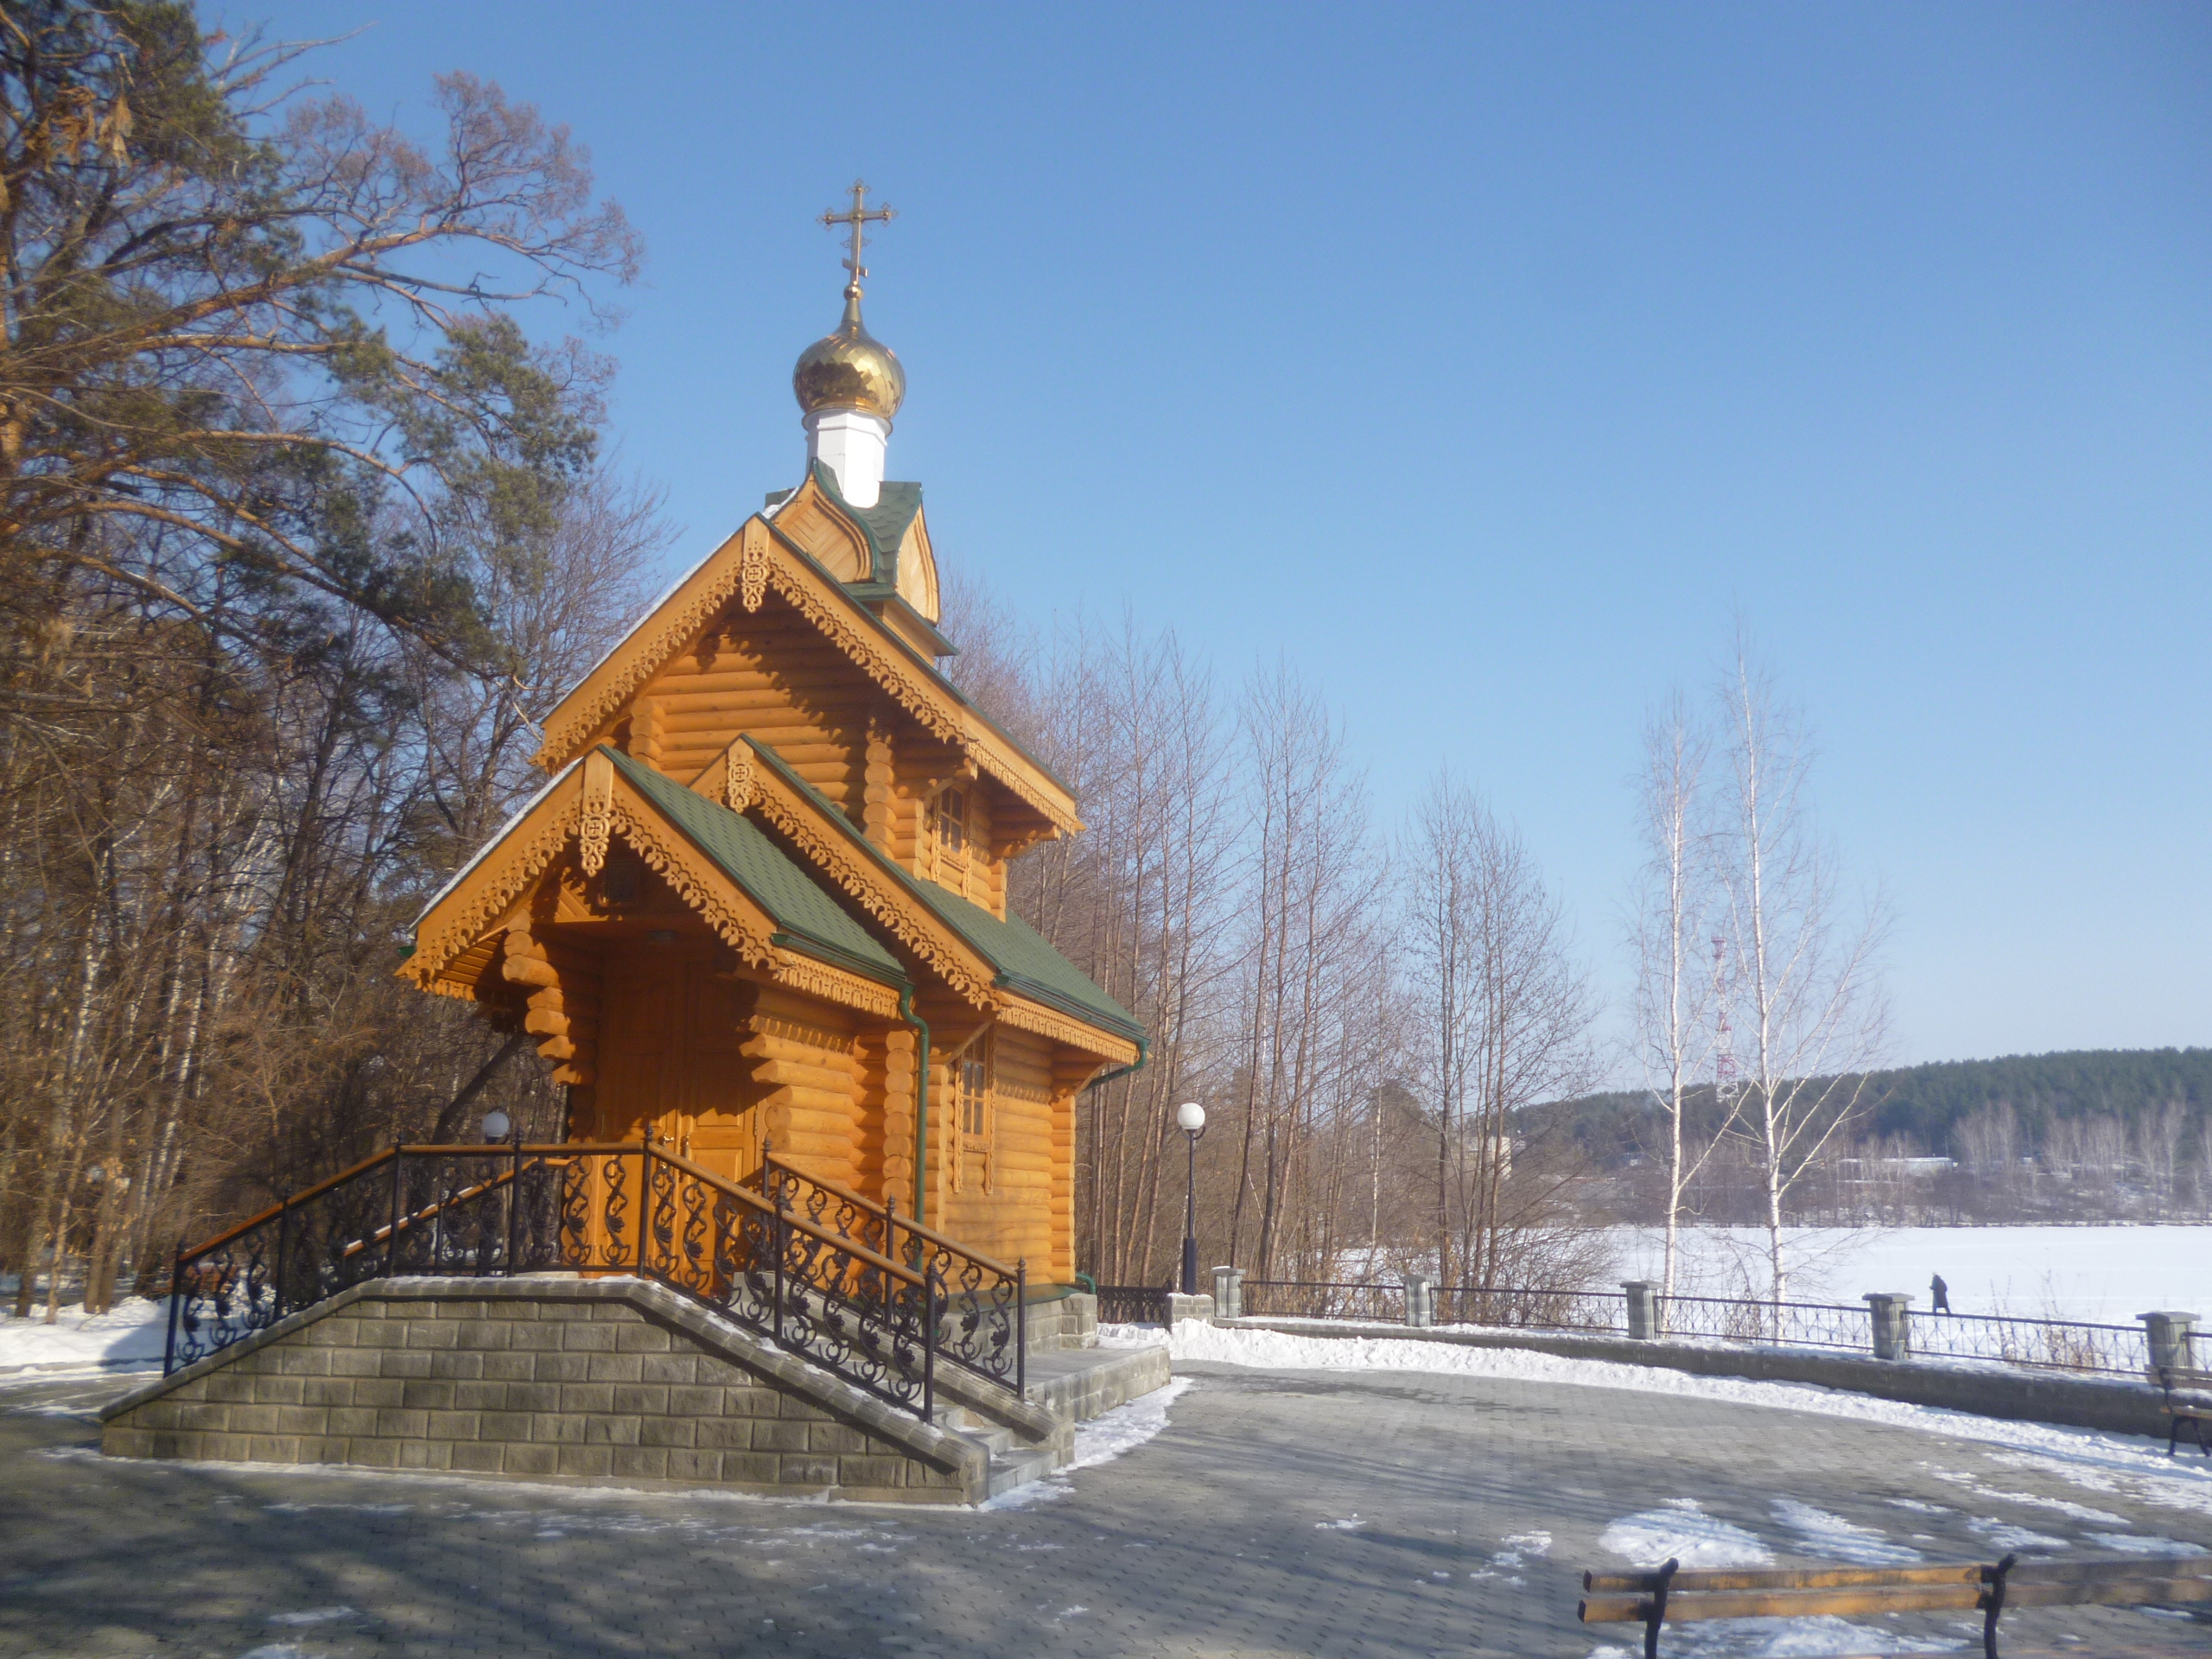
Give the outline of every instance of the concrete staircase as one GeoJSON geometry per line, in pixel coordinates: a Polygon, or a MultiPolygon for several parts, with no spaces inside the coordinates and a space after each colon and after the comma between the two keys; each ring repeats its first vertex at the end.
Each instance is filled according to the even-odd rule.
{"type": "Polygon", "coordinates": [[[1165,1384],[1170,1374],[1166,1348],[1098,1348],[1093,1299],[1070,1294],[1033,1322],[1025,1398],[952,1364],[938,1366],[936,1411],[925,1422],[666,1287],[636,1278],[547,1274],[499,1279],[413,1277],[366,1281],[124,1396],[101,1414],[109,1455],[231,1461],[334,1464],[588,1483],[724,1488],[880,1502],[978,1503],[1045,1477],[1072,1459],[1077,1424],[1165,1384]]]}

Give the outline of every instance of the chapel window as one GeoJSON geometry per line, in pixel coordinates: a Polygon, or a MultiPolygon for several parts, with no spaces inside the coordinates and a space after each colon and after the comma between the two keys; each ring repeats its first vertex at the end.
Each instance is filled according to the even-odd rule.
{"type": "Polygon", "coordinates": [[[934,830],[938,846],[944,852],[955,855],[964,854],[968,841],[968,798],[965,789],[954,787],[943,790],[938,796],[933,817],[934,830]]]}
{"type": "Polygon", "coordinates": [[[988,1036],[980,1038],[959,1059],[957,1068],[957,1117],[960,1140],[959,1184],[963,1186],[971,1179],[988,1180],[989,1108],[993,1075],[988,1036]]]}

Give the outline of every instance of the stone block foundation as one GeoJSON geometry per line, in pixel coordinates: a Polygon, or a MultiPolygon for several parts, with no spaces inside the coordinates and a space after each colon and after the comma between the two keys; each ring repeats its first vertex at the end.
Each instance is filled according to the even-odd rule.
{"type": "Polygon", "coordinates": [[[359,1286],[117,1402],[104,1413],[103,1451],[112,1456],[367,1466],[627,1485],[677,1484],[880,1501],[970,1503],[983,1496],[988,1453],[970,1440],[896,1408],[648,1281],[525,1278],[382,1280],[359,1286]]]}

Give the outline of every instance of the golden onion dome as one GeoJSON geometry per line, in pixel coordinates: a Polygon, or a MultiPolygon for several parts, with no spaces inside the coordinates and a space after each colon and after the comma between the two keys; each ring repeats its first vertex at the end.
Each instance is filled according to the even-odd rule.
{"type": "Polygon", "coordinates": [[[804,413],[835,409],[855,409],[891,420],[902,403],[906,389],[904,372],[894,353],[868,334],[861,322],[860,290],[857,283],[847,288],[845,314],[837,329],[805,349],[793,372],[793,390],[804,413]]]}

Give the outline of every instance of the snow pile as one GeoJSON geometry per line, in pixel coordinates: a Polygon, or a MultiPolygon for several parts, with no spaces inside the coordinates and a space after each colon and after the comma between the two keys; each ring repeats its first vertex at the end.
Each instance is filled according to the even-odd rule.
{"type": "Polygon", "coordinates": [[[1907,1546],[1888,1541],[1879,1531],[1794,1499],[1778,1498],[1770,1504],[1777,1519],[1799,1538],[1808,1554],[1868,1567],[1897,1566],[1922,1560],[1922,1553],[1907,1546]]]}
{"type": "Polygon", "coordinates": [[[1623,1517],[1611,1524],[1599,1540],[1599,1548],[1640,1567],[1656,1567],[1674,1558],[1686,1571],[1770,1565],[1774,1558],[1771,1550],[1750,1532],[1705,1514],[1697,1500],[1675,1498],[1662,1508],[1623,1517]]]}
{"type": "Polygon", "coordinates": [[[103,1315],[89,1316],[81,1305],[59,1310],[55,1324],[45,1324],[41,1309],[23,1320],[0,1311],[0,1372],[37,1367],[137,1365],[161,1361],[166,1341],[167,1301],[130,1297],[103,1315]]]}
{"type": "Polygon", "coordinates": [[[1052,1475],[988,1500],[982,1507],[992,1510],[1020,1509],[1067,1495],[1073,1488],[1065,1478],[1076,1471],[1104,1464],[1149,1441],[1166,1427],[1169,1408],[1192,1383],[1192,1378],[1176,1378],[1155,1391],[1076,1426],[1072,1459],[1052,1475]]]}
{"type": "MultiPolygon", "coordinates": [[[[1764,1618],[1669,1629],[1664,1651],[1688,1659],[1827,1659],[1830,1656],[1954,1652],[1969,1646],[1962,1640],[1918,1640],[1904,1637],[1893,1631],[1825,1616],[1791,1620],[1764,1618]]],[[[1588,1659],[1635,1659],[1641,1649],[1607,1644],[1592,1649],[1588,1659]]]]}

